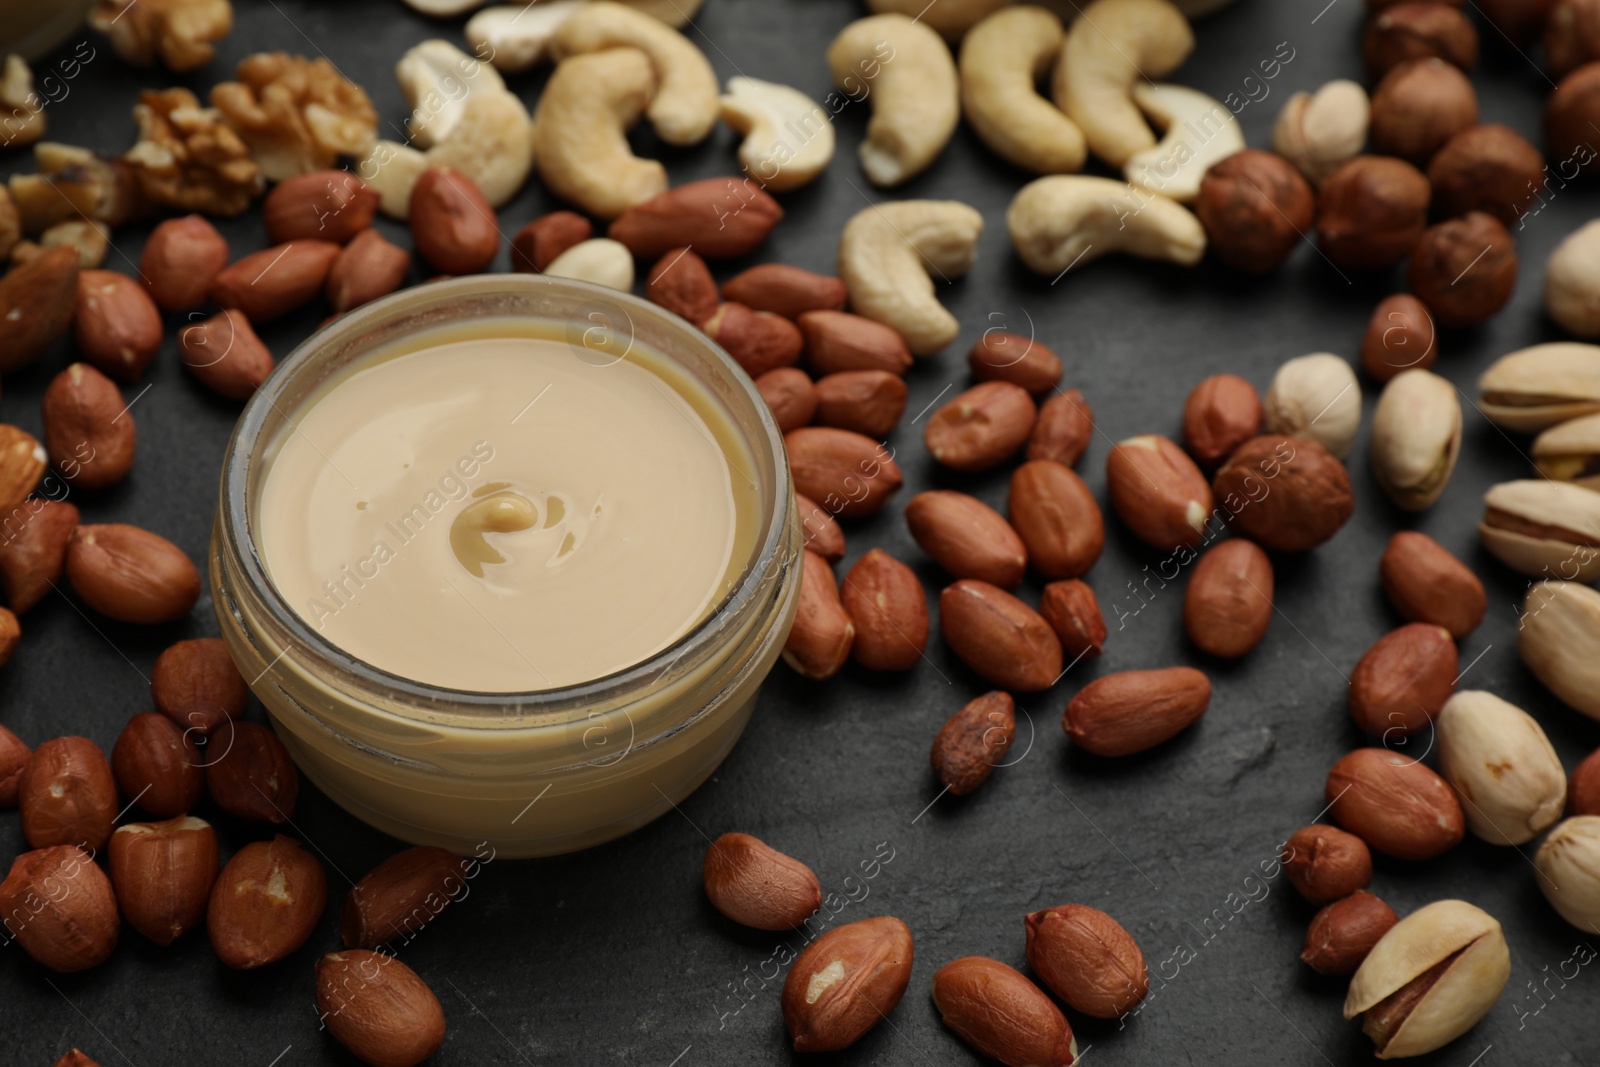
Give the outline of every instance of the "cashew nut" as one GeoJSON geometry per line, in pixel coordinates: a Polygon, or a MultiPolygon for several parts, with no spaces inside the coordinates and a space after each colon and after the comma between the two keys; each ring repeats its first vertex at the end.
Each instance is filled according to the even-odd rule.
{"type": "Polygon", "coordinates": [[[998,11],[973,27],[962,44],[959,61],[962,102],[966,118],[984,142],[1006,160],[1038,173],[1065,173],[1079,171],[1085,163],[1086,145],[1083,133],[1075,123],[1036,91],[1036,81],[1056,63],[1065,34],[1058,17],[1036,6],[1019,6],[998,11]]]}
{"type": "Polygon", "coordinates": [[[1168,260],[1186,266],[1197,264],[1205,252],[1206,238],[1202,226],[1192,213],[1172,199],[1110,179],[1081,176],[1049,176],[1032,181],[1018,192],[1007,211],[1007,225],[1018,253],[1030,270],[1056,277],[1076,265],[1116,250],[1147,258],[1168,260]]]}
{"type": "Polygon", "coordinates": [[[1012,4],[1015,0],[938,0],[934,4],[924,0],[868,0],[867,7],[876,14],[894,13],[916,18],[949,40],[958,41],[974,26],[995,12],[1012,4]]]}
{"type": "Polygon", "coordinates": [[[559,24],[549,45],[552,56],[557,59],[621,47],[632,47],[648,55],[659,85],[645,112],[657,134],[670,145],[694,145],[705,138],[717,122],[720,111],[718,80],[704,54],[680,33],[649,16],[612,0],[593,0],[559,24]]]}
{"type": "Polygon", "coordinates": [[[1186,19],[1168,0],[1094,0],[1071,25],[1052,83],[1055,102],[1083,129],[1091,151],[1113,167],[1123,167],[1134,154],[1154,146],[1156,139],[1130,95],[1135,83],[1163,77],[1178,67],[1194,47],[1194,37],[1186,19]]]}
{"type": "Polygon", "coordinates": [[[835,134],[828,112],[802,92],[788,86],[742,76],[730,79],[727,92],[721,99],[722,120],[745,137],[739,148],[739,159],[749,177],[771,191],[784,192],[803,186],[817,177],[831,161],[835,147],[835,134]]]}
{"type": "Polygon", "coordinates": [[[634,280],[634,258],[632,252],[619,242],[606,238],[594,238],[579,243],[563,252],[548,264],[542,273],[546,275],[582,280],[625,292],[631,291],[634,280]]]}
{"type": "Polygon", "coordinates": [[[965,274],[972,267],[983,226],[981,213],[958,201],[908,200],[871,206],[855,215],[843,229],[838,252],[839,273],[847,287],[853,311],[897,330],[915,355],[932,355],[954,339],[960,323],[935,299],[932,273],[945,280],[965,274]]]}
{"type": "Polygon", "coordinates": [[[547,84],[535,113],[535,158],[541,177],[553,193],[606,220],[668,188],[665,168],[658,162],[633,156],[625,131],[639,118],[657,88],[654,67],[645,52],[630,48],[614,48],[561,60],[547,84]]]}
{"type": "Polygon", "coordinates": [[[494,66],[503,72],[520,72],[535,66],[545,58],[551,38],[562,23],[584,5],[585,0],[543,0],[525,5],[506,5],[487,8],[474,15],[466,25],[463,33],[478,55],[487,55],[494,66]]]}
{"type": "Polygon", "coordinates": [[[396,66],[395,76],[405,97],[414,110],[408,124],[413,143],[419,148],[426,149],[445,140],[461,117],[470,98],[480,94],[507,93],[504,81],[493,67],[463,52],[448,41],[433,38],[408,49],[396,66]]]}
{"type": "Polygon", "coordinates": [[[1370,116],[1370,101],[1364,88],[1356,82],[1341,79],[1326,83],[1314,93],[1297,92],[1289,98],[1274,124],[1273,148],[1290,161],[1313,183],[1319,183],[1334,171],[1361,152],[1366,142],[1370,116]]]}
{"type": "Polygon", "coordinates": [[[628,6],[640,12],[648,15],[674,28],[681,28],[690,22],[703,4],[705,0],[621,0],[628,6]]]}
{"type": "Polygon", "coordinates": [[[905,182],[928,167],[947,145],[959,120],[960,105],[957,72],[947,44],[929,27],[897,13],[864,18],[848,25],[830,45],[827,56],[835,86],[853,98],[868,96],[872,112],[859,153],[862,168],[873,185],[892,186],[905,182]]]}
{"type": "Polygon", "coordinates": [[[1600,338],[1600,219],[1586,224],[1571,234],[1558,245],[1548,261],[1544,287],[1544,306],[1550,317],[1573,335],[1583,338],[1600,338]]]}
{"type": "Polygon", "coordinates": [[[1232,112],[1218,100],[1195,90],[1172,84],[1138,84],[1131,90],[1134,101],[1164,133],[1161,142],[1130,157],[1124,170],[1128,180],[1139,187],[1188,204],[1198,198],[1201,181],[1210,165],[1246,147],[1240,126],[1232,112]]]}
{"type": "Polygon", "coordinates": [[[534,132],[532,122],[521,100],[510,92],[470,96],[461,116],[446,139],[425,152],[428,167],[450,166],[473,179],[492,206],[500,207],[516,195],[528,178],[534,159],[534,132]]]}
{"type": "Polygon", "coordinates": [[[416,182],[428,167],[427,157],[424,153],[403,143],[386,140],[378,140],[369,154],[356,165],[356,173],[367,186],[380,195],[379,206],[385,215],[402,220],[408,218],[410,196],[416,182]]]}

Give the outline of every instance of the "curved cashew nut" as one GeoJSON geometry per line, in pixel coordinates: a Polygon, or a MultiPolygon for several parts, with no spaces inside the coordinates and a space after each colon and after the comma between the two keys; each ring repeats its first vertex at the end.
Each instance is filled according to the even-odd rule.
{"type": "Polygon", "coordinates": [[[615,48],[561,60],[539,100],[534,123],[535,159],[540,175],[551,191],[598,217],[609,219],[667,189],[666,169],[658,162],[634,157],[625,134],[642,113],[657,88],[654,68],[645,52],[630,48],[615,48]]]}
{"type": "Polygon", "coordinates": [[[653,17],[611,0],[593,0],[559,24],[550,43],[550,53],[557,59],[621,47],[631,47],[644,52],[653,64],[659,87],[645,112],[658,135],[670,145],[693,145],[704,139],[716,124],[720,110],[718,80],[704,54],[684,36],[653,17]]]}
{"type": "Polygon", "coordinates": [[[965,116],[983,141],[994,151],[1012,163],[1038,173],[1065,173],[1079,171],[1085,163],[1086,143],[1079,126],[1038,93],[1034,83],[1054,65],[1065,36],[1060,20],[1048,11],[1031,5],[1000,10],[972,28],[962,44],[959,61],[962,102],[965,116]]]}
{"type": "Polygon", "coordinates": [[[1053,94],[1058,105],[1084,130],[1090,150],[1112,166],[1121,168],[1136,153],[1153,146],[1157,141],[1130,95],[1137,81],[1162,77],[1178,67],[1194,47],[1194,37],[1186,19],[1168,0],[1098,0],[1088,6],[1071,26],[1053,80],[1053,94]]]}
{"type": "Polygon", "coordinates": [[[1183,265],[1195,265],[1203,255],[1207,238],[1197,218],[1180,204],[1162,195],[1137,190],[1128,184],[1104,178],[1080,176],[1050,176],[1034,180],[1019,191],[1007,211],[1007,225],[1019,255],[1030,269],[1042,274],[1057,276],[1074,266],[1110,252],[1122,251],[1146,258],[1169,260],[1183,265]]]}
{"type": "Polygon", "coordinates": [[[540,0],[525,6],[506,5],[487,8],[474,15],[465,26],[464,35],[479,56],[487,55],[488,61],[503,72],[520,72],[537,65],[546,55],[550,41],[561,24],[584,5],[585,0],[540,0]]]}
{"type": "Polygon", "coordinates": [[[730,79],[721,103],[722,119],[744,137],[739,149],[739,159],[749,177],[772,192],[786,192],[812,181],[825,169],[835,153],[835,134],[828,112],[802,92],[788,86],[742,76],[730,79]]]}
{"type": "Polygon", "coordinates": [[[443,142],[437,144],[425,153],[428,167],[450,166],[472,178],[492,206],[500,207],[512,198],[526,182],[534,162],[534,127],[521,99],[510,93],[469,96],[460,119],[443,142]]]}
{"type": "Polygon", "coordinates": [[[998,10],[1012,4],[1016,0],[939,0],[933,4],[925,0],[868,0],[867,7],[876,14],[896,13],[918,19],[949,40],[958,41],[974,26],[998,10]]]}
{"type": "Polygon", "coordinates": [[[897,330],[917,356],[932,355],[953,340],[959,331],[959,322],[935,299],[932,273],[945,280],[965,274],[972,266],[983,225],[981,213],[958,201],[908,200],[871,206],[855,215],[843,229],[838,252],[839,273],[847,287],[853,311],[897,330]]]}
{"type": "Polygon", "coordinates": [[[931,164],[948,143],[959,120],[959,92],[956,68],[948,47],[932,29],[901,14],[871,16],[849,24],[833,41],[826,55],[836,87],[854,99],[868,97],[873,112],[858,154],[864,171],[874,185],[891,186],[906,182],[931,164]]]}
{"type": "Polygon", "coordinates": [[[1169,84],[1137,84],[1132,89],[1133,100],[1165,133],[1160,143],[1129,158],[1124,171],[1128,180],[1138,187],[1187,203],[1198,198],[1201,181],[1210,165],[1245,148],[1245,143],[1237,118],[1220,101],[1187,87],[1169,84]]]}
{"type": "Polygon", "coordinates": [[[426,149],[445,140],[461,118],[467,103],[473,96],[508,92],[503,79],[493,67],[463,52],[450,42],[440,39],[429,39],[407,50],[395,67],[395,76],[404,95],[414,111],[408,123],[413,142],[418,148],[426,149]]]}

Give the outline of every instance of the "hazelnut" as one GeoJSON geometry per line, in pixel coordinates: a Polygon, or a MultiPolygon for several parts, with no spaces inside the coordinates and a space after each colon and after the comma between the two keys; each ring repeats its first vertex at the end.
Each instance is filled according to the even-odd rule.
{"type": "Polygon", "coordinates": [[[1594,144],[1594,130],[1600,123],[1600,62],[1585,65],[1565,75],[1547,99],[1545,109],[1545,140],[1547,161],[1563,167],[1564,174],[1574,168],[1584,171],[1593,169],[1597,154],[1594,144]]]}
{"type": "Polygon", "coordinates": [[[1435,2],[1405,2],[1384,9],[1369,18],[1363,39],[1363,54],[1369,77],[1375,81],[1382,78],[1397,65],[1408,60],[1437,57],[1465,71],[1473,69],[1478,59],[1478,36],[1473,24],[1457,7],[1435,2]]]}
{"type": "Polygon", "coordinates": [[[1408,286],[1429,309],[1440,324],[1449,327],[1471,325],[1490,318],[1502,308],[1511,297],[1517,278],[1517,259],[1514,239],[1504,225],[1487,213],[1475,211],[1428,228],[1418,242],[1407,270],[1408,286]]]}
{"type": "Polygon", "coordinates": [[[1436,57],[1404,61],[1386,74],[1373,91],[1370,134],[1374,151],[1395,155],[1422,167],[1454,133],[1476,124],[1479,116],[1477,95],[1463,71],[1436,57]]]}
{"type": "Polygon", "coordinates": [[[1522,47],[1534,41],[1544,28],[1556,0],[1475,0],[1474,7],[1487,21],[1515,46],[1522,47]]]}
{"type": "Polygon", "coordinates": [[[1544,38],[1546,65],[1550,74],[1558,78],[1584,64],[1600,59],[1600,0],[1557,0],[1545,27],[1544,38]]]}
{"type": "Polygon", "coordinates": [[[1320,906],[1346,897],[1369,884],[1372,876],[1372,861],[1369,848],[1358,836],[1334,827],[1320,824],[1304,827],[1289,838],[1286,844],[1283,868],[1291,884],[1310,903],[1320,906]]]}
{"type": "Polygon", "coordinates": [[[1433,157],[1426,172],[1433,189],[1433,205],[1437,216],[1452,217],[1472,211],[1485,211],[1509,226],[1515,222],[1542,191],[1545,183],[1544,165],[1539,151],[1515,130],[1499,123],[1474,126],[1453,135],[1433,157]]]}
{"type": "Polygon", "coordinates": [[[1316,224],[1322,251],[1337,267],[1365,269],[1387,267],[1409,254],[1425,228],[1430,195],[1430,184],[1419,170],[1403,160],[1376,156],[1360,156],[1343,165],[1324,181],[1319,194],[1316,224]]]}
{"type": "Polygon", "coordinates": [[[1361,349],[1361,362],[1366,374],[1384,384],[1404,370],[1431,368],[1437,357],[1436,331],[1432,317],[1423,303],[1411,294],[1393,294],[1380,302],[1369,321],[1361,349]]]}
{"type": "Polygon", "coordinates": [[[1270,152],[1246,148],[1212,165],[1202,180],[1196,211],[1214,251],[1223,262],[1247,272],[1266,272],[1278,266],[1292,251],[1312,222],[1316,202],[1309,183],[1285,158],[1270,152]]]}

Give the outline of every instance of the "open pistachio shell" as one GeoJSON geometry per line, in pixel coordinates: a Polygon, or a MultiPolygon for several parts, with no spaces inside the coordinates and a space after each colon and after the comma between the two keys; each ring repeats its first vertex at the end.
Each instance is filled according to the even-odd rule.
{"type": "Polygon", "coordinates": [[[1530,479],[1497,484],[1484,495],[1485,512],[1478,531],[1485,548],[1512,569],[1531,578],[1591,580],[1600,575],[1600,493],[1570,483],[1530,479]]]}
{"type": "Polygon", "coordinates": [[[1600,346],[1575,342],[1558,342],[1532,346],[1501,357],[1484,372],[1478,382],[1482,395],[1481,409],[1496,424],[1506,429],[1533,433],[1567,420],[1600,412],[1600,346]]]}
{"type": "Polygon", "coordinates": [[[1544,581],[1534,584],[1526,595],[1517,644],[1524,663],[1556,697],[1582,713],[1600,720],[1600,592],[1572,581],[1544,581]]]}
{"type": "Polygon", "coordinates": [[[1600,489],[1600,413],[1561,423],[1546,430],[1535,439],[1531,448],[1532,459],[1540,474],[1549,479],[1572,482],[1590,489],[1600,489]]]}

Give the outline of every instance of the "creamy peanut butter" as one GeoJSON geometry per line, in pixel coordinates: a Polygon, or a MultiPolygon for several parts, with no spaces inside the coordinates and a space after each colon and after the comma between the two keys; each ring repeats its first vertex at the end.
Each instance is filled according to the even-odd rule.
{"type": "Polygon", "coordinates": [[[750,459],[718,402],[679,368],[637,343],[572,346],[509,318],[432,331],[362,360],[306,402],[270,457],[257,506],[259,552],[272,581],[288,604],[333,645],[375,667],[430,685],[479,692],[534,692],[598,679],[643,661],[678,640],[717,607],[738,579],[759,525],[750,459]]]}

